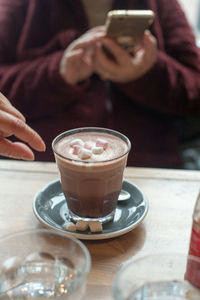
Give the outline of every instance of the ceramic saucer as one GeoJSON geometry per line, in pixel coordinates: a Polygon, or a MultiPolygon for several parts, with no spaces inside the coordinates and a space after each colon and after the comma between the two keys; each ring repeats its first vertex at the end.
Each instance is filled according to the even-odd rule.
{"type": "Polygon", "coordinates": [[[96,240],[112,238],[118,236],[122,235],[130,231],[136,227],[142,222],[148,211],[148,202],[145,196],[141,190],[134,184],[126,180],[123,181],[122,189],[129,192],[131,196],[128,200],[118,203],[113,221],[103,224],[103,231],[100,233],[92,233],[88,230],[83,232],[78,231],[74,232],[67,231],[63,226],[64,223],[68,221],[68,209],[64,195],[61,188],[60,180],[55,181],[51,182],[47,185],[35,195],[33,203],[33,210],[35,215],[41,223],[47,227],[61,232],[69,236],[73,236],[79,239],[92,240],[96,240]]]}

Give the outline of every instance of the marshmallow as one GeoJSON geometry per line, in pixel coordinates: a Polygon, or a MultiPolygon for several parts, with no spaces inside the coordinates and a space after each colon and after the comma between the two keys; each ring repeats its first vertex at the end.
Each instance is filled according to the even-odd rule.
{"type": "Polygon", "coordinates": [[[75,139],[70,142],[70,146],[73,147],[74,145],[78,145],[83,146],[84,143],[83,142],[81,139],[75,139]]]}
{"type": "Polygon", "coordinates": [[[78,153],[78,157],[81,159],[87,159],[91,158],[92,155],[92,151],[87,149],[81,148],[78,153]]]}
{"type": "Polygon", "coordinates": [[[89,222],[89,227],[91,232],[93,233],[98,232],[102,232],[102,226],[101,221],[100,223],[97,219],[97,221],[93,221],[89,222]]]}
{"type": "Polygon", "coordinates": [[[88,222],[87,222],[83,220],[79,220],[76,224],[76,230],[83,231],[87,230],[88,226],[88,222]]]}
{"type": "Polygon", "coordinates": [[[95,154],[99,154],[103,153],[104,150],[103,147],[93,147],[92,149],[92,153],[95,154]]]}
{"type": "Polygon", "coordinates": [[[71,232],[75,232],[76,230],[76,225],[73,223],[71,222],[67,222],[63,224],[64,229],[65,229],[71,232]]]}
{"type": "Polygon", "coordinates": [[[96,140],[96,146],[99,147],[103,147],[104,150],[107,149],[108,146],[108,142],[106,140],[99,138],[96,140]]]}
{"type": "Polygon", "coordinates": [[[85,142],[83,147],[86,149],[91,150],[93,147],[92,143],[90,142],[85,142]]]}
{"type": "Polygon", "coordinates": [[[72,152],[74,155],[78,155],[78,153],[81,148],[81,146],[79,145],[73,145],[73,152],[72,152]]]}

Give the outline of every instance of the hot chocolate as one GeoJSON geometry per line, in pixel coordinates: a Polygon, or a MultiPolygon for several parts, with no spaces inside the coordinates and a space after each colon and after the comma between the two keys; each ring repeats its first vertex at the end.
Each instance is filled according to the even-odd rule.
{"type": "Polygon", "coordinates": [[[85,219],[99,219],[104,222],[113,218],[117,202],[118,196],[122,187],[123,171],[126,165],[127,158],[130,147],[130,142],[126,137],[117,132],[111,130],[100,128],[83,128],[69,131],[62,134],[53,141],[53,148],[57,164],[60,172],[62,188],[66,198],[71,218],[77,220],[80,218],[85,219]]]}

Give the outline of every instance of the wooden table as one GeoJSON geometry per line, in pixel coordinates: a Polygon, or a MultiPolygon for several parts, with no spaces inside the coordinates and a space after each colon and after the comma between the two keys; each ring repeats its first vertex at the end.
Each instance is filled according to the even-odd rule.
{"type": "MultiPolygon", "coordinates": [[[[149,202],[149,210],[147,215],[141,224],[136,228],[130,232],[122,236],[106,240],[94,241],[83,241],[91,253],[92,261],[92,267],[89,275],[86,295],[85,299],[91,300],[108,299],[112,299],[111,294],[111,286],[114,276],[120,265],[133,256],[139,256],[154,252],[170,251],[183,252],[187,253],[189,244],[193,207],[199,191],[200,185],[200,171],[194,171],[159,169],[135,168],[127,168],[125,171],[125,178],[139,186],[146,196],[149,202]]],[[[31,228],[41,228],[43,227],[36,218],[32,209],[32,204],[35,193],[49,182],[58,178],[58,173],[55,163],[21,162],[9,160],[0,160],[0,236],[6,235],[10,233],[31,228]]]]}

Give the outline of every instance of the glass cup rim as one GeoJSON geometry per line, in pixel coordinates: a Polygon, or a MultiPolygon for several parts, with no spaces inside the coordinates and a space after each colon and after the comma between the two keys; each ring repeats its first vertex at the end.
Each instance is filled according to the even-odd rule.
{"type": "Polygon", "coordinates": [[[121,272],[125,271],[127,269],[133,265],[137,262],[145,260],[149,258],[154,258],[155,256],[155,260],[158,257],[167,257],[165,256],[171,257],[176,256],[180,257],[181,256],[187,258],[185,259],[189,258],[195,261],[200,262],[200,257],[195,256],[188,253],[180,252],[160,252],[156,253],[151,253],[144,255],[139,256],[137,257],[133,257],[124,262],[119,268],[116,273],[114,279],[116,279],[120,276],[121,272]]]}
{"type": "Polygon", "coordinates": [[[127,155],[129,152],[131,148],[131,143],[127,136],[115,130],[107,128],[101,127],[79,127],[81,128],[76,128],[65,131],[61,133],[54,138],[52,142],[52,148],[54,153],[58,156],[65,160],[77,163],[88,164],[96,164],[109,163],[113,161],[121,158],[127,155]],[[90,161],[80,160],[69,158],[66,157],[56,151],[55,146],[55,144],[65,136],[67,135],[68,136],[75,133],[82,132],[92,132],[94,131],[99,132],[103,132],[108,134],[112,134],[112,133],[116,136],[120,138],[127,143],[127,151],[121,155],[117,157],[108,160],[96,161],[90,161]]]}
{"type": "Polygon", "coordinates": [[[200,257],[197,257],[188,253],[180,252],[156,252],[152,253],[148,253],[144,255],[141,255],[137,257],[133,257],[126,261],[120,266],[115,275],[112,284],[112,293],[113,297],[117,297],[115,296],[118,295],[117,286],[118,288],[118,283],[120,282],[120,278],[125,271],[129,269],[127,268],[132,268],[136,262],[142,261],[147,259],[150,258],[166,257],[166,256],[171,257],[176,256],[180,258],[180,256],[185,258],[187,265],[187,261],[190,259],[194,261],[200,262],[200,257]]]}
{"type": "Polygon", "coordinates": [[[16,232],[11,233],[0,237],[0,247],[1,249],[1,245],[5,240],[5,242],[17,237],[24,236],[22,235],[26,236],[28,234],[40,233],[47,234],[52,234],[59,237],[72,241],[77,245],[80,247],[84,254],[86,259],[85,262],[85,269],[83,273],[84,274],[86,274],[82,276],[86,276],[89,272],[91,267],[91,257],[88,249],[87,248],[81,241],[74,237],[73,236],[65,235],[63,233],[55,231],[53,231],[49,229],[26,229],[28,230],[23,230],[16,232]]]}

